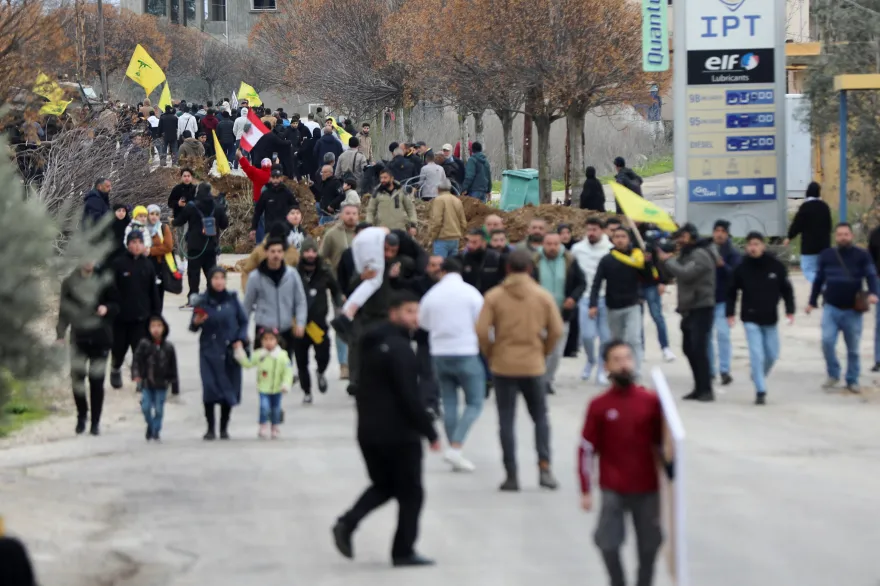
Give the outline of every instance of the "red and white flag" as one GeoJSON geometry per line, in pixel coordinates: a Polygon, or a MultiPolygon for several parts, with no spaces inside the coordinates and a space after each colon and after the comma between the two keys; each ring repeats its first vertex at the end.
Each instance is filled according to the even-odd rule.
{"type": "Polygon", "coordinates": [[[249,109],[247,116],[249,124],[249,129],[242,134],[240,144],[242,149],[248,152],[254,147],[259,139],[265,134],[269,133],[268,129],[256,115],[253,109],[249,109]]]}

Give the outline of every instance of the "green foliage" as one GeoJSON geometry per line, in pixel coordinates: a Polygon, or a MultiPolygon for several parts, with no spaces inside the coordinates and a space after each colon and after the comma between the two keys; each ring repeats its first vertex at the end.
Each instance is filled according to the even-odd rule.
{"type": "MultiPolygon", "coordinates": [[[[837,133],[839,128],[839,99],[833,87],[833,76],[846,74],[880,73],[880,0],[859,0],[858,5],[838,0],[815,0],[810,5],[811,14],[823,41],[823,51],[809,71],[805,86],[805,93],[810,100],[811,110],[802,116],[816,134],[837,133]]],[[[855,168],[865,176],[875,190],[880,186],[880,127],[880,92],[872,91],[849,92],[848,99],[849,121],[848,155],[855,168]]]]}

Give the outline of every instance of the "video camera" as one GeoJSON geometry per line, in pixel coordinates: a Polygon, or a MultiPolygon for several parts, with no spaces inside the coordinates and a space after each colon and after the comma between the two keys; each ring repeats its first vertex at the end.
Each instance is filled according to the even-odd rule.
{"type": "Polygon", "coordinates": [[[658,249],[667,253],[674,253],[678,244],[672,239],[670,234],[660,229],[655,224],[645,224],[641,226],[640,231],[645,242],[646,250],[651,251],[658,249]]]}

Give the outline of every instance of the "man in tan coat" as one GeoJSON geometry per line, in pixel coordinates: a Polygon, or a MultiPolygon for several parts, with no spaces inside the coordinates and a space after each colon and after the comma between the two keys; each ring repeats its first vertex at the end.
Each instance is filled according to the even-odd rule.
{"type": "Polygon", "coordinates": [[[406,230],[408,223],[417,223],[417,216],[412,198],[405,193],[399,182],[395,180],[390,170],[386,169],[380,173],[380,184],[369,201],[366,216],[366,221],[374,226],[392,229],[406,230]]]}
{"type": "Polygon", "coordinates": [[[467,219],[460,199],[451,193],[451,185],[448,179],[444,179],[439,186],[439,194],[431,203],[429,232],[433,245],[433,254],[445,258],[454,256],[458,253],[460,241],[467,232],[467,219]]]}
{"type": "Polygon", "coordinates": [[[533,265],[530,253],[523,250],[515,250],[508,256],[508,275],[503,282],[486,293],[483,307],[476,326],[481,352],[487,359],[493,376],[499,416],[500,438],[507,477],[499,489],[503,491],[518,491],[515,430],[515,411],[518,393],[522,393],[535,426],[536,446],[539,462],[539,485],[546,488],[556,489],[558,484],[550,468],[550,429],[546,404],[545,359],[553,350],[563,331],[563,322],[554,298],[531,278],[533,265]]]}

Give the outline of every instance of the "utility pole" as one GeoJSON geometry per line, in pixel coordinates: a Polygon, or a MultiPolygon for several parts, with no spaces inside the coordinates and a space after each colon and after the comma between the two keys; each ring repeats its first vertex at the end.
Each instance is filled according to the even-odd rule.
{"type": "Polygon", "coordinates": [[[97,14],[98,22],[97,27],[98,31],[99,51],[99,58],[100,78],[103,100],[108,101],[110,100],[108,83],[106,71],[106,63],[105,44],[103,10],[103,4],[102,0],[97,0],[97,14]]]}

